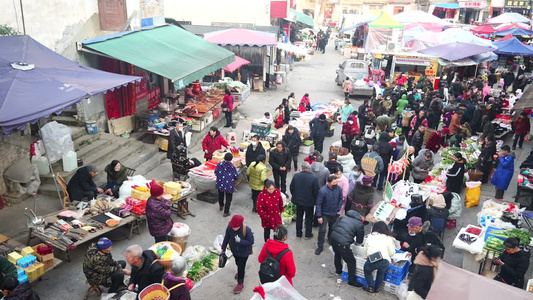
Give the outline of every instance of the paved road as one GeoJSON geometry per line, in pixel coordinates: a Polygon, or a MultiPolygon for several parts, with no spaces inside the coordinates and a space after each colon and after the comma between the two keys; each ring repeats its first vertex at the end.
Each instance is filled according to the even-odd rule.
{"type": "MultiPolygon", "coordinates": [[[[289,237],[287,241],[294,253],[297,269],[294,285],[302,295],[309,299],[332,299],[332,295],[343,299],[397,299],[393,295],[383,292],[377,297],[370,297],[360,289],[353,288],[345,283],[337,284],[338,276],[334,274],[333,255],[327,249],[319,256],[315,256],[316,239],[309,240],[297,239],[295,235],[295,224],[290,224],[289,229],[289,237]]],[[[192,299],[250,299],[253,295],[252,288],[259,284],[257,256],[263,245],[262,230],[259,217],[251,212],[250,188],[245,184],[241,184],[237,189],[231,209],[233,214],[243,214],[245,221],[254,231],[256,238],[255,253],[249,258],[246,270],[245,289],[241,295],[233,295],[232,290],[235,284],[233,277],[236,271],[233,261],[225,268],[205,280],[192,293],[192,299]]],[[[290,91],[295,92],[298,101],[305,92],[309,93],[312,103],[327,102],[332,99],[343,99],[342,90],[334,82],[336,68],[344,59],[329,45],[325,54],[317,53],[308,61],[296,63],[290,77],[290,91]]],[[[42,281],[32,284],[42,299],[81,299],[87,288],[82,270],[82,260],[87,247],[81,247],[73,251],[73,260],[48,273],[42,281]]],[[[223,234],[229,220],[218,211],[218,205],[199,201],[190,203],[191,210],[196,214],[196,218],[188,217],[186,222],[192,229],[189,245],[201,245],[209,247],[217,235],[223,234]]],[[[238,136],[245,130],[249,130],[250,121],[261,116],[266,111],[273,112],[274,108],[289,94],[282,88],[278,90],[252,93],[250,100],[239,108],[241,119],[236,130],[238,136]]],[[[452,248],[451,243],[459,228],[468,224],[475,224],[480,206],[463,210],[463,217],[458,222],[458,228],[446,231],[444,242],[447,247],[444,260],[460,267],[463,253],[452,248]]],[[[114,242],[113,253],[115,259],[124,259],[124,250],[130,245],[135,243],[147,248],[154,243],[146,228],[141,236],[135,235],[132,240],[125,239],[125,231],[117,231],[107,236],[114,242]]],[[[22,204],[0,211],[0,219],[5,220],[19,218],[22,214],[23,207],[30,204],[22,204]]],[[[161,180],[171,180],[171,166],[167,162],[158,168],[155,177],[161,180]]],[[[50,197],[39,196],[41,212],[51,211],[58,200],[50,197]]],[[[328,149],[330,144],[340,138],[340,126],[337,126],[334,137],[326,139],[324,149],[328,149]]],[[[517,161],[523,161],[529,152],[530,146],[526,144],[528,149],[517,152],[517,161]]],[[[6,228],[3,221],[1,232],[21,233],[23,228],[6,228]]],[[[493,186],[482,187],[482,196],[492,196],[494,192],[493,186]]],[[[193,156],[202,157],[200,148],[192,149],[193,156]]],[[[352,103],[356,109],[362,101],[352,99],[352,103]]],[[[511,190],[505,194],[510,201],[515,191],[511,190]]],[[[381,195],[376,192],[375,203],[381,199],[381,195]]],[[[314,233],[316,238],[318,232],[315,228],[314,233]]],[[[300,162],[305,157],[300,154],[300,162]]],[[[293,177],[291,172],[288,181],[293,177]]],[[[176,221],[180,221],[177,217],[173,216],[176,221]]],[[[222,129],[224,134],[228,129],[222,129]]]]}

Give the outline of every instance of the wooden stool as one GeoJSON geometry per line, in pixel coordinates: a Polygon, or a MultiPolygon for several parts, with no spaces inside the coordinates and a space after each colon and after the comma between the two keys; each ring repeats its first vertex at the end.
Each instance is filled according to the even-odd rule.
{"type": "Polygon", "coordinates": [[[102,293],[102,290],[101,290],[99,285],[93,284],[87,281],[85,282],[90,285],[89,289],[88,289],[86,294],[84,298],[84,300],[87,300],[92,293],[97,293],[95,294],[99,297],[101,297],[102,293]]]}
{"type": "Polygon", "coordinates": [[[236,133],[234,132],[228,132],[226,135],[226,140],[231,146],[232,144],[235,145],[237,143],[236,138],[236,133]]]}

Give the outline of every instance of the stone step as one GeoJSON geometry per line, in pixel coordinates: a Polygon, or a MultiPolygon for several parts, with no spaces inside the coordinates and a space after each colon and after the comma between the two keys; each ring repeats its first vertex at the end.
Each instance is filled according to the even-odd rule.
{"type": "Polygon", "coordinates": [[[52,120],[65,125],[70,126],[78,127],[80,124],[80,122],[72,116],[59,115],[57,116],[52,116],[52,120]]]}
{"type": "Polygon", "coordinates": [[[81,148],[87,145],[91,144],[97,140],[106,138],[107,133],[99,133],[95,134],[85,134],[80,136],[75,139],[73,137],[74,146],[77,150],[81,150],[81,148]]]}
{"type": "Polygon", "coordinates": [[[151,179],[155,179],[157,181],[161,181],[165,182],[170,181],[173,179],[172,170],[172,166],[170,162],[170,160],[164,160],[160,165],[155,168],[145,175],[145,178],[151,180],[151,179]]]}
{"type": "Polygon", "coordinates": [[[60,115],[63,116],[68,116],[73,117],[73,116],[78,114],[78,112],[76,108],[75,107],[73,108],[67,108],[62,111],[60,115]]]}
{"type": "Polygon", "coordinates": [[[156,168],[160,166],[165,160],[167,160],[166,156],[166,152],[158,152],[149,159],[136,168],[136,174],[142,175],[146,177],[146,179],[152,179],[145,176],[156,168]]]}
{"type": "MultiPolygon", "coordinates": [[[[116,151],[122,147],[127,147],[133,140],[125,139],[120,139],[109,139],[99,140],[92,144],[84,147],[78,151],[78,158],[83,160],[84,166],[91,165],[98,165],[106,162],[111,161],[116,151]]],[[[77,170],[77,169],[70,172],[66,172],[62,171],[62,166],[61,161],[53,165],[54,173],[59,172],[62,177],[68,182],[77,170]]],[[[52,174],[41,175],[41,183],[53,183],[52,174]]]]}
{"type": "Polygon", "coordinates": [[[70,126],[72,133],[72,137],[73,141],[77,141],[75,140],[85,135],[87,135],[85,127],[76,127],[70,126]]]}
{"type": "MultiPolygon", "coordinates": [[[[57,191],[55,185],[52,180],[52,182],[50,183],[42,183],[39,188],[38,193],[52,196],[56,196],[58,198],[60,197],[57,195],[57,191]]],[[[58,188],[61,190],[59,186],[58,184],[58,188]]],[[[62,193],[61,194],[62,196],[62,193]]]]}

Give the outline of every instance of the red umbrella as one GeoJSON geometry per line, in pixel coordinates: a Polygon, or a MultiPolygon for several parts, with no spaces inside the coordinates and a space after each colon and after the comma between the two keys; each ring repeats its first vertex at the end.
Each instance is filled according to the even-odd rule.
{"type": "Polygon", "coordinates": [[[500,39],[494,40],[496,41],[500,41],[507,40],[513,38],[513,35],[509,34],[507,34],[507,35],[500,39]]]}
{"type": "Polygon", "coordinates": [[[497,31],[490,25],[486,24],[483,25],[479,26],[477,26],[472,28],[471,31],[478,34],[491,34],[497,31]]]}
{"type": "Polygon", "coordinates": [[[250,63],[251,62],[236,55],[235,56],[235,61],[222,68],[224,70],[231,73],[238,69],[242,66],[250,63]]]}

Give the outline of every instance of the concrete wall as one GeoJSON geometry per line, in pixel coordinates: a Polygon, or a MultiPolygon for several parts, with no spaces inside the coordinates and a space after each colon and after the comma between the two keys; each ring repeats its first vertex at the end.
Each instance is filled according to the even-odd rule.
{"type": "Polygon", "coordinates": [[[223,23],[244,24],[260,26],[270,26],[270,0],[198,0],[194,1],[188,0],[164,0],[165,17],[173,18],[179,21],[191,21],[193,25],[210,25],[223,23]]]}

